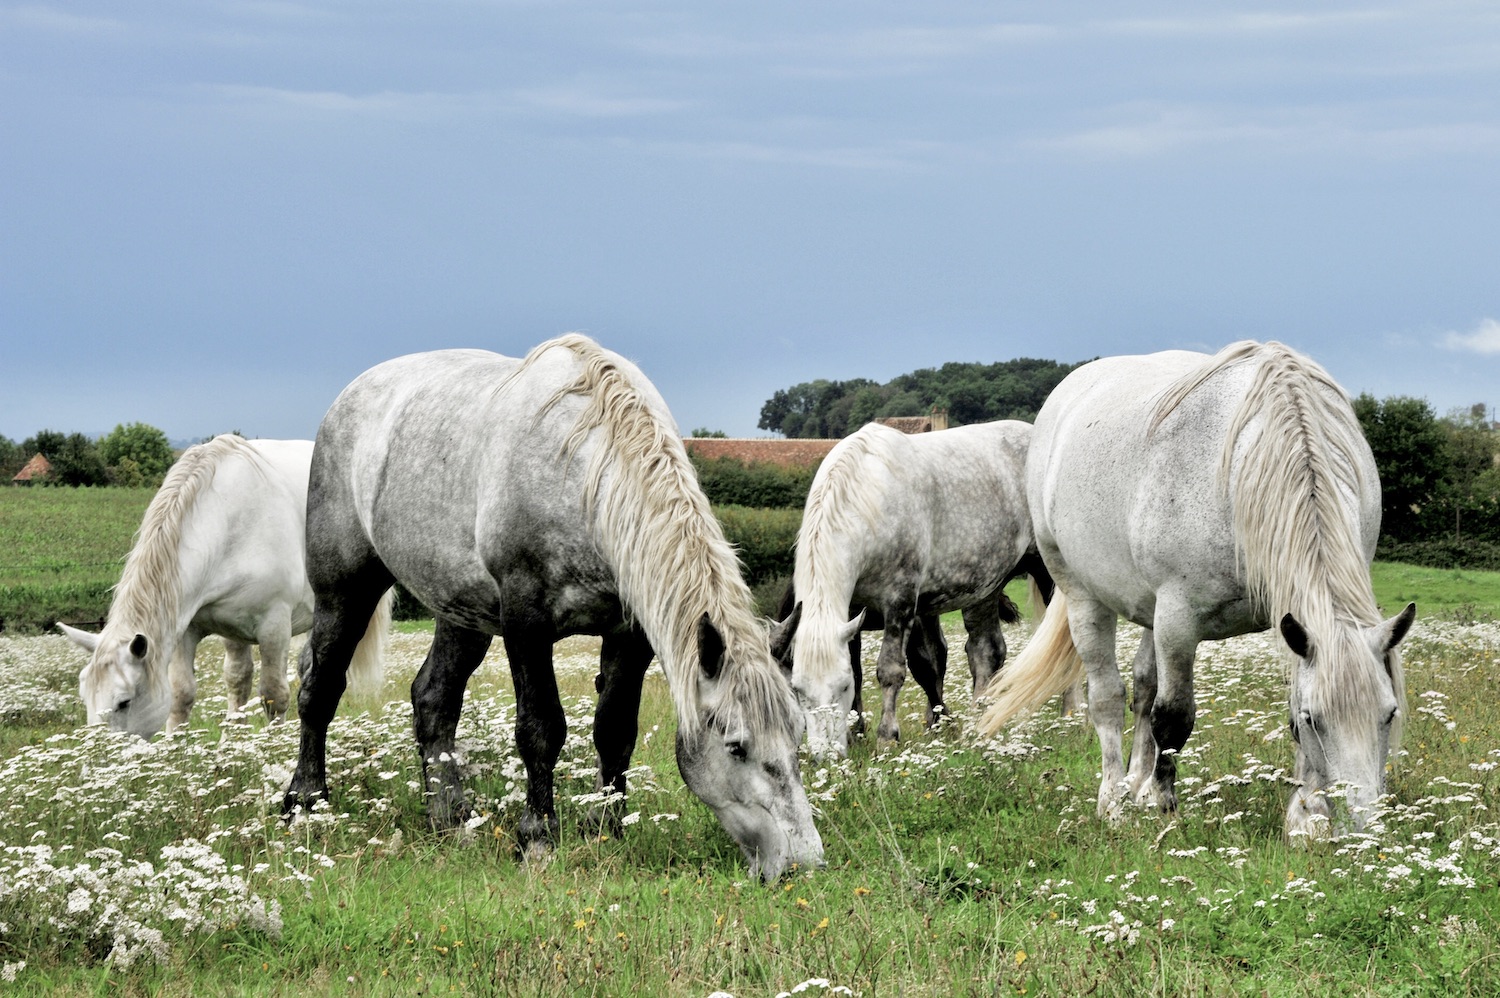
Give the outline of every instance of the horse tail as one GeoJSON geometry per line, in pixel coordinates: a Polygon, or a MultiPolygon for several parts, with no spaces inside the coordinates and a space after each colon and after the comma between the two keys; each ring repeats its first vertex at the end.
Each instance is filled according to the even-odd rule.
{"type": "Polygon", "coordinates": [[[1059,589],[1054,595],[1031,640],[1019,655],[995,676],[985,692],[993,701],[979,720],[979,732],[991,736],[1021,712],[1037,707],[1052,697],[1073,687],[1083,676],[1083,663],[1074,645],[1067,619],[1067,600],[1059,589]]]}
{"type": "Polygon", "coordinates": [[[369,621],[366,631],[357,646],[348,668],[348,675],[351,688],[356,692],[369,693],[376,691],[383,685],[385,656],[389,637],[395,591],[394,587],[385,592],[379,601],[369,621]]]}

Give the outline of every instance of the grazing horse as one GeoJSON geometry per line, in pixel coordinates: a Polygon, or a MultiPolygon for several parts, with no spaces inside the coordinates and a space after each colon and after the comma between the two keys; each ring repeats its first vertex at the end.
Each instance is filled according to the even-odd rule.
{"type": "Polygon", "coordinates": [[[1175,809],[1175,758],[1194,725],[1193,661],[1198,643],[1278,626],[1288,652],[1290,727],[1297,746],[1297,780],[1285,821],[1289,834],[1328,834],[1334,814],[1325,792],[1342,783],[1353,827],[1363,827],[1368,809],[1383,791],[1385,762],[1402,720],[1404,685],[1397,647],[1415,616],[1415,605],[1384,621],[1376,608],[1368,571],[1378,537],[1381,492],[1373,456],[1344,392],[1318,364],[1280,344],[1241,341],[1212,356],[1180,351],[1102,359],[1083,366],[1064,379],[1039,412],[1025,479],[1039,547],[1058,590],[1032,642],[998,678],[982,727],[992,733],[1018,711],[1037,705],[1087,668],[1090,712],[1103,754],[1099,815],[1117,819],[1124,795],[1175,809]],[[1134,665],[1135,738],[1127,778],[1122,756],[1124,689],[1114,656],[1117,616],[1146,628],[1134,665]]]}
{"type": "Polygon", "coordinates": [[[908,669],[929,698],[926,720],[930,727],[942,712],[947,653],[937,616],[960,609],[968,634],[966,648],[974,689],[980,690],[1004,663],[1007,648],[1000,624],[1019,620],[1015,607],[1001,591],[1010,578],[1028,572],[1045,593],[1051,584],[1035,551],[1022,481],[1031,425],[1017,421],[996,421],[913,436],[873,422],[838,443],[822,462],[811,486],[797,540],[793,587],[802,612],[792,645],[791,685],[808,716],[808,743],[815,756],[846,754],[851,710],[859,710],[862,680],[857,647],[860,628],[879,627],[884,632],[876,671],[883,699],[877,738],[887,745],[900,737],[896,702],[908,669]]]}
{"type": "MultiPolygon", "coordinates": [[[[103,630],[97,635],[59,624],[65,635],[92,654],[80,675],[80,692],[91,724],[106,719],[111,726],[149,738],[166,725],[169,731],[186,724],[196,693],[194,662],[197,646],[206,635],[221,635],[225,646],[224,673],[231,715],[239,713],[249,698],[253,666],[250,644],[261,646],[260,698],[272,720],[283,718],[290,702],[285,666],[291,637],[311,627],[313,599],[304,568],[304,523],[312,441],[245,440],[230,433],[191,447],[174,463],[150,504],[126,561],[103,630]]],[[[363,624],[355,668],[361,684],[379,685],[392,599],[389,594],[373,605],[363,624]]]]}
{"type": "Polygon", "coordinates": [[[308,507],[309,573],[315,594],[314,624],[304,655],[299,703],[302,733],[298,764],[284,801],[287,811],[327,794],[325,733],[340,694],[357,624],[382,590],[398,579],[435,614],[435,641],[412,686],[415,727],[434,828],[452,827],[468,813],[453,747],[465,686],[497,634],[504,641],[517,701],[516,741],[527,772],[526,808],[516,836],[523,855],[541,854],[557,837],[553,771],[565,738],[565,718],[553,669],[553,644],[571,633],[603,635],[594,733],[601,789],[623,795],[635,741],[643,677],[654,653],[660,655],[677,712],[677,760],[684,781],[717,815],[755,874],[771,881],[792,863],[820,864],[823,852],[796,758],[803,722],[733,553],[700,488],[665,403],[637,367],[576,333],[543,343],[522,361],[479,350],[445,350],[400,357],[364,372],[337,398],[320,427],[313,462],[308,507]]]}

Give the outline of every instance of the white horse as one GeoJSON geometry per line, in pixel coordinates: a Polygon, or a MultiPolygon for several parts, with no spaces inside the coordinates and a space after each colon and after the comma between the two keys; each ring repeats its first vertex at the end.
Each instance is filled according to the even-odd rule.
{"type": "Polygon", "coordinates": [[[1022,482],[1032,425],[1008,419],[912,436],[873,422],[840,441],[822,462],[809,492],[798,537],[793,586],[802,613],[792,646],[792,687],[808,716],[808,744],[815,757],[846,754],[850,711],[859,709],[861,677],[856,653],[845,652],[857,639],[867,611],[874,611],[884,632],[876,673],[884,697],[877,738],[887,744],[900,738],[897,699],[908,669],[928,696],[927,725],[942,714],[946,648],[937,620],[940,613],[962,610],[968,635],[966,650],[975,691],[981,689],[1004,663],[1006,647],[1000,623],[1019,619],[1002,589],[1011,578],[1027,572],[1048,595],[1052,585],[1035,551],[1022,482]],[[851,621],[851,607],[862,608],[851,621]]]}
{"type": "MultiPolygon", "coordinates": [[[[312,595],[304,567],[304,524],[312,441],[247,440],[227,433],[188,449],[174,464],[149,505],[115,591],[103,630],[97,634],[58,624],[63,633],[92,654],[78,684],[90,724],[105,720],[113,727],[149,738],[166,725],[169,731],[186,724],[196,693],[194,661],[198,644],[207,635],[221,635],[225,646],[224,673],[231,715],[239,713],[249,699],[253,666],[251,643],[261,646],[260,698],[271,719],[283,718],[290,702],[285,664],[291,638],[312,626],[312,595]]],[[[379,685],[392,598],[386,593],[367,620],[356,668],[363,684],[379,685]]]]}
{"type": "Polygon", "coordinates": [[[1025,479],[1040,550],[1059,588],[1033,641],[993,683],[996,699],[981,723],[991,733],[1017,712],[1042,702],[1087,667],[1089,708],[1104,753],[1098,808],[1101,816],[1118,817],[1124,795],[1175,809],[1175,754],[1185,744],[1194,724],[1193,662],[1197,643],[1278,626],[1288,649],[1290,725],[1297,744],[1297,779],[1286,821],[1289,834],[1328,834],[1333,813],[1326,792],[1343,783],[1351,823],[1358,829],[1383,789],[1386,758],[1403,720],[1404,685],[1397,647],[1415,616],[1415,605],[1382,622],[1367,572],[1378,537],[1381,493],[1373,458],[1344,392],[1320,366],[1281,344],[1242,341],[1212,357],[1180,351],[1096,360],[1066,377],[1039,412],[1025,479]],[[1128,778],[1122,759],[1124,688],[1114,657],[1117,616],[1146,627],[1134,667],[1136,728],[1128,778]]]}
{"type": "Polygon", "coordinates": [[[659,654],[678,713],[677,758],[684,781],[716,814],[757,875],[771,881],[792,863],[820,864],[823,850],[801,780],[797,754],[803,722],[732,550],[702,493],[666,405],[636,366],[576,334],[538,345],[523,362],[480,350],[445,350],[397,358],[366,371],[337,398],[320,427],[312,467],[308,514],[309,572],[316,598],[299,699],[302,737],[297,767],[284,801],[287,812],[327,795],[326,736],[359,625],[380,593],[397,579],[435,613],[434,645],[411,689],[432,825],[452,828],[467,812],[453,743],[466,684],[497,634],[504,640],[517,700],[516,740],[527,771],[526,809],[517,833],[522,854],[543,853],[557,836],[553,773],[565,736],[565,718],[552,665],[553,643],[575,632],[603,635],[594,735],[602,789],[624,795],[644,675],[655,652],[659,654]]]}

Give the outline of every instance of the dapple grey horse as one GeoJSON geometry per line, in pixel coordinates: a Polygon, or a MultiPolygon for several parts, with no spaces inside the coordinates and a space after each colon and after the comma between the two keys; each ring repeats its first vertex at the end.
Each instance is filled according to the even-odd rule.
{"type": "Polygon", "coordinates": [[[453,743],[466,683],[497,634],[503,639],[517,698],[516,740],[527,771],[526,810],[517,833],[522,853],[543,852],[557,837],[553,773],[565,736],[565,719],[552,666],[553,642],[576,632],[603,635],[594,738],[603,790],[624,794],[645,671],[658,653],[678,712],[677,758],[684,782],[714,810],[755,874],[771,881],[790,865],[821,863],[823,849],[800,777],[798,754],[803,722],[733,553],[700,488],[664,401],[636,366],[580,335],[569,335],[541,344],[522,361],[479,350],[446,350],[400,357],[361,374],[333,403],[319,430],[308,492],[308,568],[316,599],[299,696],[302,738],[297,768],[285,798],[287,811],[326,794],[325,740],[359,622],[382,589],[399,580],[435,614],[434,644],[411,689],[432,824],[450,828],[467,813],[453,743]]]}
{"type": "Polygon", "coordinates": [[[861,674],[856,651],[846,653],[872,614],[884,632],[876,673],[884,695],[877,737],[884,744],[899,739],[897,699],[908,669],[928,696],[927,722],[930,727],[944,710],[942,685],[946,669],[946,647],[937,618],[942,613],[961,610],[968,635],[966,651],[974,688],[980,690],[1004,663],[1007,648],[1000,624],[1020,619],[1002,589],[1011,578],[1028,572],[1046,596],[1052,585],[1035,551],[1023,486],[1024,465],[1032,428],[1025,422],[1006,420],[911,436],[874,422],[838,442],[819,467],[807,499],[797,542],[793,589],[803,609],[792,647],[792,686],[808,715],[808,743],[814,756],[843,755],[847,750],[850,711],[859,709],[861,674]],[[848,620],[851,607],[864,608],[848,620]]]}

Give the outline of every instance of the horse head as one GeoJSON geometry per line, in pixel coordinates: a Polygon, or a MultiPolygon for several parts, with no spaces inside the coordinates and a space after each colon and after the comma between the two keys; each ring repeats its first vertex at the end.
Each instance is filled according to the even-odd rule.
{"type": "Polygon", "coordinates": [[[734,661],[719,632],[705,613],[698,623],[697,639],[700,661],[698,684],[698,724],[690,730],[679,729],[676,748],[679,770],[688,788],[708,805],[743,852],[752,875],[772,883],[792,864],[815,866],[823,863],[823,847],[801,779],[798,752],[803,727],[801,716],[779,672],[772,664],[768,645],[747,652],[765,656],[763,664],[734,661]]]}
{"type": "Polygon", "coordinates": [[[1363,830],[1372,807],[1384,791],[1386,760],[1392,744],[1399,740],[1404,681],[1396,648],[1408,631],[1415,616],[1415,604],[1410,604],[1399,614],[1377,625],[1354,627],[1342,642],[1337,635],[1310,635],[1290,612],[1280,622],[1281,635],[1296,657],[1289,698],[1291,733],[1297,744],[1297,786],[1286,817],[1288,834],[1325,837],[1338,829],[1327,792],[1341,787],[1348,825],[1355,831],[1363,830]],[[1342,682],[1329,683],[1330,676],[1344,677],[1342,682]],[[1368,682],[1350,681],[1365,676],[1368,682]]]}
{"type": "Polygon", "coordinates": [[[808,747],[814,758],[842,758],[848,754],[849,716],[854,704],[856,692],[853,671],[848,659],[848,646],[861,629],[866,611],[845,623],[840,620],[812,624],[799,629],[792,646],[791,686],[797,701],[805,715],[808,747]]]}
{"type": "Polygon", "coordinates": [[[152,683],[150,656],[153,652],[145,635],[137,633],[129,637],[93,634],[59,623],[58,628],[73,642],[91,653],[91,658],[79,674],[79,691],[86,708],[88,724],[106,723],[115,730],[130,731],[144,738],[151,738],[165,725],[171,706],[170,694],[163,684],[152,683]]]}

